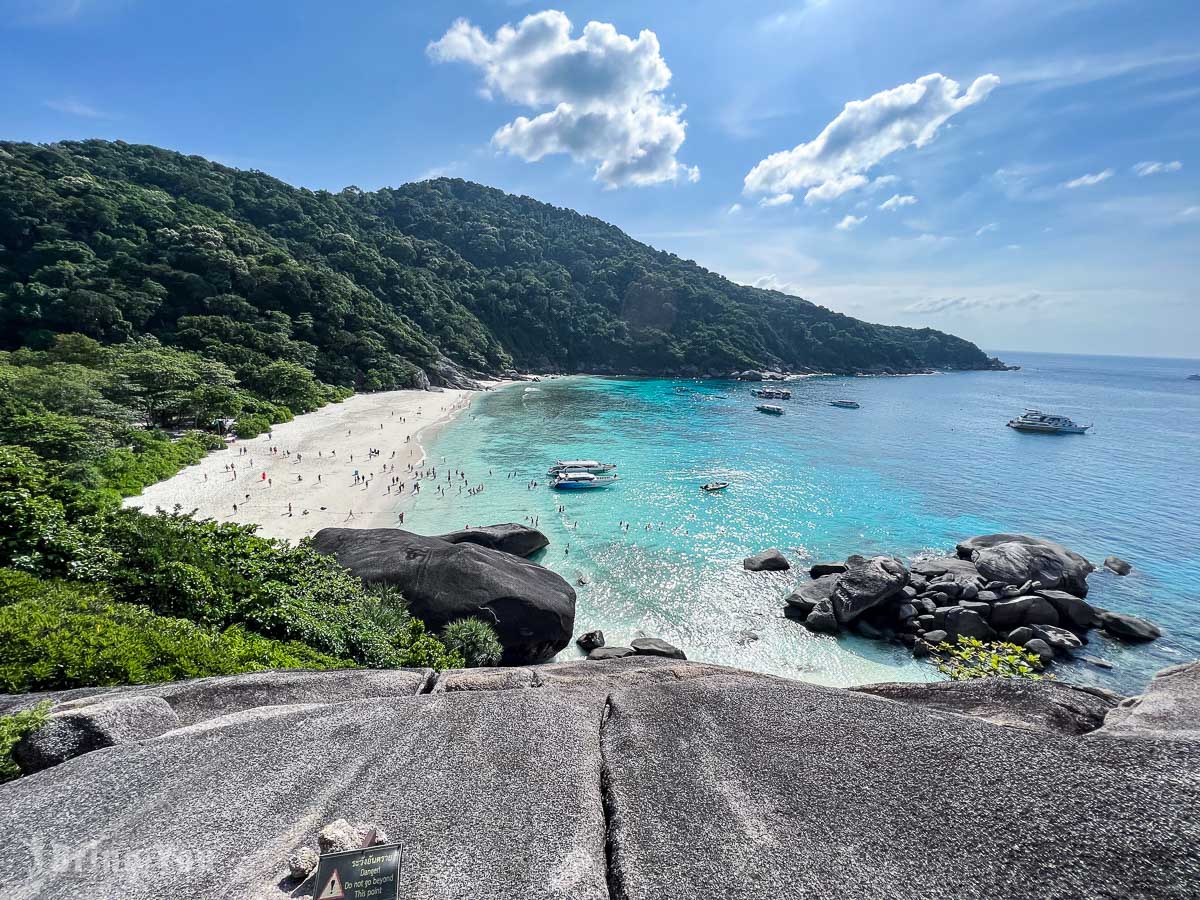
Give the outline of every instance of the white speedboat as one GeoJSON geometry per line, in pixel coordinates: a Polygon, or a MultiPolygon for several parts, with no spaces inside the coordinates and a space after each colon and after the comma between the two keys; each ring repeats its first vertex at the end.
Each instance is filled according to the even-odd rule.
{"type": "Polygon", "coordinates": [[[842,399],[830,401],[829,405],[840,408],[849,409],[859,409],[861,405],[857,402],[852,400],[842,399]]]}
{"type": "Polygon", "coordinates": [[[715,481],[702,485],[701,490],[708,492],[715,492],[723,490],[731,484],[726,481],[715,481]]]}
{"type": "Polygon", "coordinates": [[[770,404],[761,404],[756,406],[756,410],[760,411],[760,412],[772,415],[782,415],[784,412],[783,408],[779,406],[770,404]]]}
{"type": "Polygon", "coordinates": [[[554,475],[564,472],[586,472],[594,474],[603,474],[614,470],[617,466],[611,463],[604,463],[594,460],[559,460],[549,469],[547,474],[554,475]]]}
{"type": "Polygon", "coordinates": [[[1026,409],[1022,415],[1008,422],[1007,425],[1015,430],[1032,433],[1065,434],[1085,434],[1093,425],[1079,425],[1066,416],[1054,414],[1047,414],[1035,409],[1026,409]]]}
{"type": "Polygon", "coordinates": [[[608,486],[616,482],[619,476],[615,475],[599,475],[588,472],[574,471],[564,471],[557,475],[551,486],[556,489],[565,490],[594,489],[608,486]]]}

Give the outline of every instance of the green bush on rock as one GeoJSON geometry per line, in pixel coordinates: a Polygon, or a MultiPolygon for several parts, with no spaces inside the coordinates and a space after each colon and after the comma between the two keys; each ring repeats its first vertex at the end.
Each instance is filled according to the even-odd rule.
{"type": "Polygon", "coordinates": [[[1044,666],[1039,656],[1014,644],[1003,642],[983,642],[974,638],[959,636],[956,645],[943,641],[932,650],[931,656],[937,669],[954,680],[967,680],[990,677],[1019,678],[1039,680],[1046,676],[1038,673],[1044,666]]]}
{"type": "Polygon", "coordinates": [[[467,666],[474,667],[494,666],[500,663],[503,652],[503,647],[494,629],[487,623],[479,619],[465,618],[448,623],[442,630],[441,637],[447,648],[461,655],[467,666]]]}

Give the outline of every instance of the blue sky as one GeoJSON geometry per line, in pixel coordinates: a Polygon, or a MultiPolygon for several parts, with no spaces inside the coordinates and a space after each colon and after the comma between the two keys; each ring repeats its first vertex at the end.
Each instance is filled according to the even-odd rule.
{"type": "Polygon", "coordinates": [[[1200,357],[1200,32],[1200,3],[1151,0],[960,0],[633,3],[391,2],[72,0],[0,0],[0,137],[36,141],[96,137],[151,143],[270,173],[294,184],[336,190],[351,183],[368,189],[447,173],[597,215],[648,242],[748,284],[771,286],[873,321],[944,328],[989,348],[1200,357]]]}

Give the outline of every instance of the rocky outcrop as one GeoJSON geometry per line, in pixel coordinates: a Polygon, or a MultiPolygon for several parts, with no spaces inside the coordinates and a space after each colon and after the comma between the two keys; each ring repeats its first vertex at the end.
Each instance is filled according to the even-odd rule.
{"type": "Polygon", "coordinates": [[[1105,724],[1105,718],[1124,698],[1103,690],[1082,688],[1056,682],[1038,682],[1017,678],[988,678],[968,681],[949,681],[929,683],[883,683],[851,689],[905,703],[981,719],[1000,725],[1029,728],[1068,735],[1081,735],[1095,730],[1105,724]]]}
{"type": "MultiPolygon", "coordinates": [[[[0,881],[13,896],[48,899],[166,897],[178,900],[232,896],[269,900],[312,895],[312,885],[293,880],[289,860],[297,847],[313,848],[328,822],[372,823],[403,846],[405,893],[416,900],[702,900],[778,900],[795,897],[1117,897],[1191,898],[1199,878],[1200,738],[1172,724],[1197,717],[1149,718],[1158,681],[1125,718],[1083,734],[1102,704],[1050,682],[931,686],[910,692],[887,684],[849,691],[662,658],[635,656],[620,660],[442,673],[432,693],[345,700],[333,691],[320,702],[249,709],[90,754],[0,787],[0,881]],[[109,861],[141,857],[135,882],[120,865],[55,865],[54,848],[98,847],[109,861]]],[[[1161,699],[1194,696],[1193,687],[1165,675],[1161,699]]]]}
{"type": "Polygon", "coordinates": [[[1098,610],[1084,599],[1091,564],[1078,554],[1051,541],[1019,535],[997,534],[968,539],[957,546],[957,556],[918,558],[909,570],[896,558],[851,556],[838,573],[836,563],[817,563],[809,572],[822,574],[798,585],[785,601],[784,615],[819,633],[837,634],[847,627],[865,638],[898,642],[922,657],[938,652],[937,645],[966,637],[986,641],[1002,640],[1024,647],[1044,664],[1059,658],[1072,658],[1086,641],[1086,631],[1099,627],[1126,641],[1150,640],[1161,635],[1158,627],[1140,618],[1098,610]]]}
{"type": "Polygon", "coordinates": [[[160,698],[144,696],[116,696],[95,701],[69,702],[59,705],[40,729],[24,738],[12,748],[12,756],[24,772],[30,773],[54,766],[85,753],[102,748],[154,737],[180,727],[180,719],[168,703],[160,698]]]}
{"type": "Polygon", "coordinates": [[[452,543],[471,543],[491,549],[526,558],[549,545],[549,539],[539,530],[516,523],[503,524],[470,528],[439,535],[439,539],[452,543]]]}
{"type": "Polygon", "coordinates": [[[877,556],[869,559],[860,556],[852,556],[847,561],[847,571],[839,576],[832,598],[833,610],[840,624],[848,624],[875,607],[898,594],[908,581],[908,572],[900,561],[892,557],[877,556]]]}
{"type": "Polygon", "coordinates": [[[748,571],[756,572],[763,571],[785,571],[790,569],[790,564],[784,555],[775,547],[743,559],[743,567],[748,571]]]}
{"type": "Polygon", "coordinates": [[[1164,669],[1156,674],[1143,695],[1125,700],[1107,714],[1103,728],[1096,732],[1096,736],[1106,736],[1200,741],[1200,661],[1164,669]]]}
{"type": "Polygon", "coordinates": [[[576,643],[585,653],[599,648],[605,646],[605,637],[603,631],[597,629],[583,633],[576,639],[576,643]]]}
{"type": "Polygon", "coordinates": [[[556,573],[511,554],[468,543],[449,543],[439,538],[421,536],[399,529],[357,529],[327,528],[317,532],[313,540],[315,549],[335,556],[341,564],[368,583],[382,583],[397,586],[408,601],[413,614],[435,630],[456,619],[472,616],[492,623],[504,648],[504,661],[512,665],[546,660],[569,644],[573,631],[576,596],[572,587],[556,573]]]}
{"type": "Polygon", "coordinates": [[[1001,533],[971,538],[957,545],[957,552],[960,558],[971,560],[984,579],[999,581],[1009,585],[1020,585],[1026,582],[1040,582],[1041,588],[1065,590],[1079,597],[1085,597],[1087,593],[1087,577],[1095,567],[1083,557],[1054,542],[1026,535],[1001,533]]]}
{"type": "Polygon", "coordinates": [[[1106,568],[1119,576],[1127,576],[1132,570],[1132,565],[1128,562],[1116,556],[1107,556],[1103,563],[1106,568]]]}
{"type": "Polygon", "coordinates": [[[682,660],[686,659],[684,652],[677,647],[661,639],[649,637],[643,637],[632,640],[630,647],[639,655],[647,655],[682,660]]]}

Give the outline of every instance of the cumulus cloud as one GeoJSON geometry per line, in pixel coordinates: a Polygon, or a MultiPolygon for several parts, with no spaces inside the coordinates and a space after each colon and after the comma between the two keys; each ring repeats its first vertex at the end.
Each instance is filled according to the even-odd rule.
{"type": "Polygon", "coordinates": [[[531,118],[521,115],[495,132],[492,144],[531,163],[551,154],[564,153],[579,161],[596,164],[595,178],[607,187],[636,186],[699,178],[699,169],[679,162],[676,156],[687,135],[682,107],[671,107],[661,94],[672,78],[654,31],[644,30],[635,38],[619,33],[612,24],[590,21],[577,38],[571,36],[573,25],[564,13],[550,10],[528,16],[515,26],[505,24],[491,37],[465,19],[458,19],[442,37],[427,46],[428,56],[438,62],[464,62],[483,71],[483,94],[542,111],[531,118]]]}
{"type": "Polygon", "coordinates": [[[806,203],[828,200],[868,183],[865,173],[892,154],[909,147],[923,147],[933,140],[941,126],[957,113],[984,100],[1000,81],[995,75],[980,76],[961,94],[958,82],[936,73],[876,94],[864,100],[850,101],[814,140],[774,154],[759,162],[743,179],[746,193],[777,194],[807,188],[806,203]]]}
{"type": "Polygon", "coordinates": [[[912,195],[902,195],[896,194],[878,206],[880,210],[892,211],[900,208],[904,206],[915,205],[919,199],[912,195]]]}
{"type": "Polygon", "coordinates": [[[866,217],[858,217],[848,214],[834,226],[836,229],[842,231],[849,231],[855,229],[865,221],[866,217]]]}
{"type": "Polygon", "coordinates": [[[759,277],[752,282],[750,286],[761,289],[786,293],[792,293],[796,286],[790,282],[783,281],[777,277],[773,272],[759,277]]]}
{"type": "Polygon", "coordinates": [[[1063,183],[1063,187],[1070,189],[1096,185],[1112,177],[1115,173],[1111,167],[1100,172],[1092,174],[1086,174],[1079,177],[1063,183]]]}
{"type": "Polygon", "coordinates": [[[1182,165],[1181,161],[1176,160],[1168,162],[1146,161],[1137,163],[1132,167],[1132,171],[1139,177],[1176,172],[1182,169],[1182,165]]]}
{"type": "Polygon", "coordinates": [[[784,193],[764,198],[760,200],[760,206],[769,207],[780,206],[790,204],[794,199],[794,195],[787,193],[784,193]]]}

